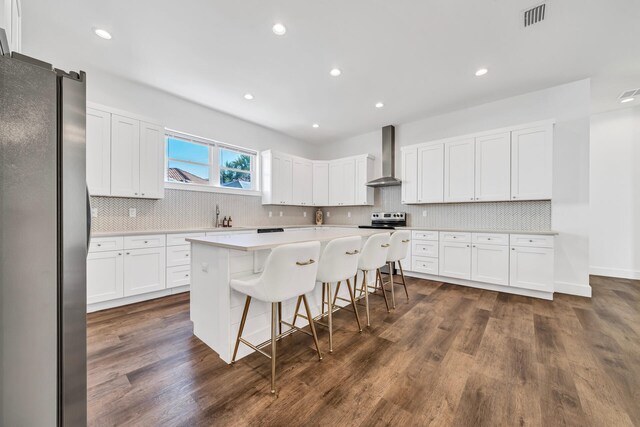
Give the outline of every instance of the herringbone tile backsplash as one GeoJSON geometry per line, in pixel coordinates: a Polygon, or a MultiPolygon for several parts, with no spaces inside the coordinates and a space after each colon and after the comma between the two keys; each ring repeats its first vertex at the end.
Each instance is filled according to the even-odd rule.
{"type": "MultiPolygon", "coordinates": [[[[216,203],[220,206],[221,216],[232,216],[234,226],[292,225],[314,224],[315,208],[311,207],[276,206],[262,206],[260,197],[174,190],[166,189],[164,199],[156,200],[106,197],[92,197],[92,207],[98,208],[98,216],[92,220],[92,230],[96,232],[106,231],[163,230],[213,227],[216,203]],[[129,217],[129,208],[137,208],[137,217],[129,217]]],[[[440,228],[452,228],[494,230],[543,231],[551,229],[551,201],[465,203],[418,205],[401,205],[400,200],[400,186],[375,189],[375,206],[360,206],[323,208],[326,224],[369,224],[371,211],[401,211],[408,212],[408,225],[440,228]]]]}

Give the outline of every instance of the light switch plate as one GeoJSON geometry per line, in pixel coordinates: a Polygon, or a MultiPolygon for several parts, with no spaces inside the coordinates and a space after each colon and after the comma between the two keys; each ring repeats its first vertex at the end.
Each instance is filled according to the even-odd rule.
{"type": "Polygon", "coordinates": [[[98,216],[98,208],[91,208],[91,217],[93,218],[97,218],[98,216]]]}
{"type": "Polygon", "coordinates": [[[307,212],[305,212],[307,211],[303,212],[303,217],[305,217],[306,219],[307,215],[307,212]]]}
{"type": "Polygon", "coordinates": [[[422,216],[425,217],[427,216],[427,211],[425,210],[422,211],[422,216]]]}
{"type": "Polygon", "coordinates": [[[129,217],[135,218],[137,215],[137,209],[135,208],[129,208],[129,217]]]}
{"type": "Polygon", "coordinates": [[[283,213],[281,210],[279,213],[280,218],[281,217],[283,217],[283,213]]]}
{"type": "Polygon", "coordinates": [[[204,272],[208,272],[209,268],[209,264],[205,262],[202,262],[201,265],[201,270],[204,272]]]}
{"type": "Polygon", "coordinates": [[[271,218],[273,215],[272,211],[269,211],[268,213],[268,217],[271,218]]]}
{"type": "Polygon", "coordinates": [[[326,216],[329,217],[331,216],[330,212],[328,211],[327,210],[326,216]]]}
{"type": "Polygon", "coordinates": [[[350,210],[347,214],[347,217],[350,218],[351,218],[351,214],[350,210]]]}

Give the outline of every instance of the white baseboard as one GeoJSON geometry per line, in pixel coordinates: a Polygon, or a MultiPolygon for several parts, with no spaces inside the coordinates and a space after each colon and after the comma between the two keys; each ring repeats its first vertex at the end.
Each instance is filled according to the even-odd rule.
{"type": "Polygon", "coordinates": [[[632,279],[636,280],[640,278],[640,271],[635,270],[612,268],[591,266],[590,269],[590,274],[595,275],[611,277],[619,278],[632,279]]]}
{"type": "Polygon", "coordinates": [[[565,294],[578,296],[591,298],[592,294],[592,288],[588,285],[565,282],[555,281],[555,292],[565,294]]]}
{"type": "Polygon", "coordinates": [[[87,305],[87,313],[90,313],[98,311],[136,303],[179,293],[188,292],[190,289],[190,285],[172,288],[166,289],[159,291],[111,300],[90,304],[87,305]]]}

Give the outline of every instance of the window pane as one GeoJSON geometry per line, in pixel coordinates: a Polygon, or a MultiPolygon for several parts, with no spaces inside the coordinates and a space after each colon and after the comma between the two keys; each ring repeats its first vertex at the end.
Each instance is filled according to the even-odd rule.
{"type": "Polygon", "coordinates": [[[249,171],[251,170],[251,156],[234,151],[226,149],[220,148],[220,166],[230,168],[249,171]]]}
{"type": "Polygon", "coordinates": [[[167,173],[168,181],[198,184],[209,184],[209,167],[176,161],[169,161],[167,173]]]}
{"type": "Polygon", "coordinates": [[[222,170],[220,173],[220,185],[224,187],[235,188],[248,189],[252,189],[251,178],[250,173],[232,171],[228,170],[222,170]]]}
{"type": "Polygon", "coordinates": [[[174,159],[200,163],[209,164],[209,147],[207,146],[181,140],[176,138],[168,137],[168,157],[174,159]]]}

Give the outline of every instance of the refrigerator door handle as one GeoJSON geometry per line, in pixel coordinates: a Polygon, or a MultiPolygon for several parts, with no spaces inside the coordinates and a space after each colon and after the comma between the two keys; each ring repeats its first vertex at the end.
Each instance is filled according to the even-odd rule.
{"type": "Polygon", "coordinates": [[[91,234],[92,222],[92,211],[90,195],[87,185],[86,190],[86,198],[87,220],[87,250],[89,249],[90,245],[91,234]]]}

